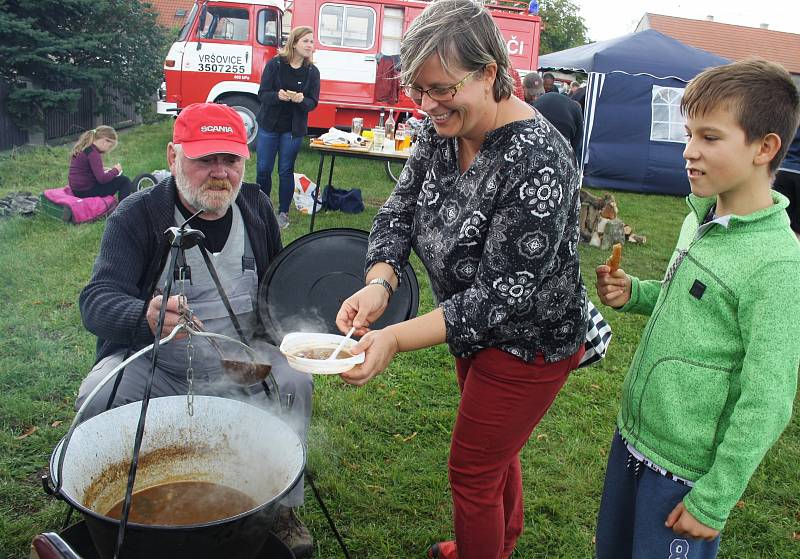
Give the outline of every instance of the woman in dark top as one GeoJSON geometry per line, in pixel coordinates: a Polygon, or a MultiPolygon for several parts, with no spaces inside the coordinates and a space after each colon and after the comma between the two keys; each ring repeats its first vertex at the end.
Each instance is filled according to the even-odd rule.
{"type": "Polygon", "coordinates": [[[129,178],[122,174],[122,168],[119,162],[109,169],[104,168],[102,156],[116,148],[119,140],[116,131],[111,126],[99,126],[95,129],[89,130],[81,134],[73,148],[68,177],[68,183],[74,196],[81,198],[118,194],[119,202],[133,192],[133,185],[129,178]]]}
{"type": "Polygon", "coordinates": [[[401,44],[402,79],[405,93],[428,114],[419,140],[392,194],[374,219],[366,261],[366,286],[345,301],[337,316],[337,326],[344,332],[354,325],[361,338],[354,351],[365,352],[365,363],[341,376],[348,382],[361,386],[386,367],[396,353],[447,343],[455,359],[461,400],[452,436],[449,471],[453,505],[455,540],[431,545],[427,556],[451,559],[498,559],[510,556],[523,527],[520,451],[582,355],[587,321],[585,290],[580,274],[578,251],[579,181],[571,148],[557,131],[528,105],[514,96],[505,41],[487,10],[471,0],[437,0],[413,21],[401,44]],[[413,247],[427,270],[438,307],[423,316],[379,330],[367,330],[384,312],[413,247]]]}
{"type": "Polygon", "coordinates": [[[291,30],[286,43],[277,56],[268,62],[264,69],[258,94],[261,104],[258,120],[259,128],[257,146],[257,172],[256,181],[269,197],[272,187],[271,176],[277,153],[278,157],[279,191],[279,206],[278,223],[282,229],[289,226],[288,214],[294,188],[294,164],[301,145],[302,137],[307,133],[308,113],[315,109],[319,101],[320,81],[319,71],[311,61],[314,48],[313,29],[303,26],[291,30]]]}

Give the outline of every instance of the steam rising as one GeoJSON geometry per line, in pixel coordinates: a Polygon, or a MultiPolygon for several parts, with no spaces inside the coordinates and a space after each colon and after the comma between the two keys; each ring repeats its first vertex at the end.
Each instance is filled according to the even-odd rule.
{"type": "MultiPolygon", "coordinates": [[[[265,389],[264,384],[257,382],[247,385],[241,385],[224,372],[222,360],[218,352],[208,343],[199,342],[200,338],[195,344],[195,360],[207,363],[199,370],[214,372],[195,379],[200,384],[195,388],[201,393],[234,399],[246,403],[259,407],[275,415],[288,424],[305,442],[308,425],[304,415],[305,406],[301,404],[296,409],[293,404],[298,401],[298,391],[306,389],[310,401],[311,383],[310,376],[291,369],[278,348],[266,342],[259,340],[252,341],[250,346],[258,356],[254,363],[270,365],[269,375],[274,379],[275,383],[269,378],[265,379],[266,388],[270,394],[265,389]],[[279,394],[275,394],[275,384],[278,385],[279,394]]],[[[254,362],[252,356],[236,344],[216,340],[226,360],[234,360],[246,366],[254,362]]]]}
{"type": "Polygon", "coordinates": [[[328,321],[323,317],[321,310],[317,308],[303,309],[303,313],[291,315],[288,313],[279,311],[272,306],[270,309],[270,317],[281,316],[281,320],[275,320],[271,325],[273,332],[273,339],[279,344],[285,335],[294,332],[317,333],[332,333],[339,334],[339,331],[329,332],[330,329],[328,321]]]}

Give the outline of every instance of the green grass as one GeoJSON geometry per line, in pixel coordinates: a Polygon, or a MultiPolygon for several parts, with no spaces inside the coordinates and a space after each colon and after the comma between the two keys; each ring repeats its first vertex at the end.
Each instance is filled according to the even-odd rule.
{"type": "MultiPolygon", "coordinates": [[[[458,399],[452,361],[444,346],[397,356],[391,367],[366,387],[357,390],[335,378],[317,377],[308,461],[333,517],[355,558],[421,558],[428,544],[452,535],[446,467],[450,434],[458,399]]],[[[35,533],[61,528],[65,507],[43,493],[38,476],[46,470],[50,453],[73,415],[72,405],[79,383],[93,362],[94,338],[82,328],[77,303],[78,293],[89,277],[105,223],[72,226],[41,216],[0,220],[0,358],[0,558],[27,558],[27,548],[35,533]],[[38,430],[24,439],[16,438],[34,425],[38,430]]],[[[644,325],[644,318],[602,309],[616,331],[608,359],[593,368],[573,374],[524,450],[526,524],[516,558],[591,558],[592,542],[607,453],[621,382],[644,325]]],[[[735,509],[723,535],[720,558],[800,557],[800,543],[792,534],[800,532],[800,423],[796,417],[758,470],[743,498],[743,507],[735,509]]],[[[645,246],[626,246],[624,268],[645,278],[662,275],[687,207],[682,198],[616,193],[623,218],[649,239],[645,246]]],[[[66,183],[69,145],[0,154],[0,196],[19,189],[37,192],[66,183]]],[[[324,214],[317,219],[317,228],[346,227],[369,229],[372,217],[392,187],[379,163],[338,158],[334,183],[339,187],[361,187],[368,210],[360,215],[324,214]]],[[[164,167],[170,124],[162,123],[121,132],[120,147],[107,158],[107,163],[121,162],[128,176],[164,167]]],[[[319,558],[342,557],[317,503],[308,491],[302,515],[314,534],[319,558]]],[[[606,252],[581,246],[584,278],[593,297],[593,267],[605,259],[606,252]]],[[[283,239],[286,243],[308,232],[308,217],[293,212],[283,239]]],[[[318,158],[304,149],[296,169],[316,179],[318,158]]],[[[433,306],[426,277],[415,260],[421,287],[421,313],[433,306]]],[[[252,181],[256,165],[250,161],[245,178],[252,181]]]]}

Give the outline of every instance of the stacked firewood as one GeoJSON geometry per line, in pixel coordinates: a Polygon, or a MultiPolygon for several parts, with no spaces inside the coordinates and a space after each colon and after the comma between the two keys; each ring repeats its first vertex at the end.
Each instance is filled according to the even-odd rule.
{"type": "Polygon", "coordinates": [[[617,243],[627,242],[644,244],[647,240],[645,236],[635,234],[632,226],[625,224],[619,217],[619,211],[614,195],[605,192],[602,196],[595,196],[584,190],[580,191],[581,208],[579,221],[580,225],[581,240],[604,250],[608,249],[617,243]]]}

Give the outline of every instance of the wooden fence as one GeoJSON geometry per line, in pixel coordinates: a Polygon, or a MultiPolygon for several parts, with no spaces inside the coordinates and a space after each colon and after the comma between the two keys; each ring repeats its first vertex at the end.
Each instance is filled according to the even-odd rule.
{"type": "Polygon", "coordinates": [[[4,82],[0,80],[0,151],[9,149],[15,146],[24,144],[28,142],[28,133],[14,124],[6,113],[7,101],[9,90],[8,85],[4,82]]]}
{"type": "Polygon", "coordinates": [[[0,151],[29,143],[52,142],[62,138],[74,137],[86,130],[101,124],[107,124],[117,128],[134,124],[137,119],[137,114],[134,106],[116,99],[110,87],[103,91],[104,99],[110,100],[106,106],[102,106],[89,89],[84,90],[78,102],[77,111],[70,113],[59,111],[49,111],[45,116],[44,133],[36,135],[15,125],[6,111],[9,88],[6,83],[0,81],[0,151]]]}

